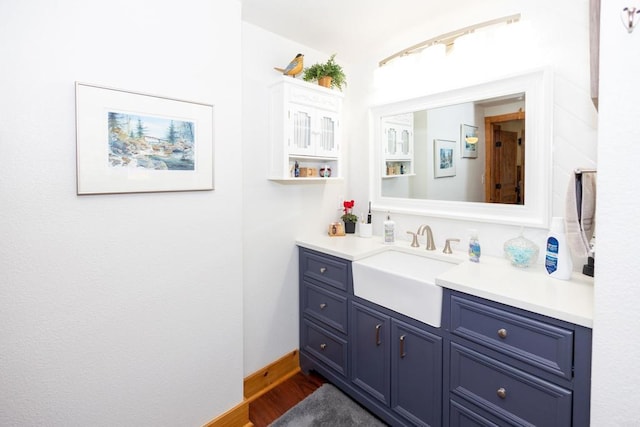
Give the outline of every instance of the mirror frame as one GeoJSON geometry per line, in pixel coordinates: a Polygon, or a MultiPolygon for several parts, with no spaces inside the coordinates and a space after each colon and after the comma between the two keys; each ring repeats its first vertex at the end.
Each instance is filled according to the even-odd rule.
{"type": "Polygon", "coordinates": [[[552,134],[552,78],[550,69],[540,69],[471,86],[384,105],[376,106],[370,109],[371,160],[370,175],[370,193],[373,209],[377,211],[428,216],[468,221],[474,221],[542,228],[548,228],[551,209],[551,184],[552,160],[551,156],[552,134]],[[493,98],[521,92],[525,92],[525,111],[526,115],[525,130],[527,137],[525,148],[525,205],[517,205],[385,197],[381,193],[382,189],[381,164],[382,160],[381,117],[493,98]]]}

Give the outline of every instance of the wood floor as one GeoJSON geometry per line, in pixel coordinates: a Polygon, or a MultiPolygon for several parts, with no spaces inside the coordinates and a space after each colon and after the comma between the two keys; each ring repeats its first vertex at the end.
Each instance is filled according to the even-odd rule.
{"type": "Polygon", "coordinates": [[[249,404],[249,418],[255,427],[265,427],[275,420],[326,382],[324,378],[312,372],[308,375],[299,373],[276,387],[249,404]]]}

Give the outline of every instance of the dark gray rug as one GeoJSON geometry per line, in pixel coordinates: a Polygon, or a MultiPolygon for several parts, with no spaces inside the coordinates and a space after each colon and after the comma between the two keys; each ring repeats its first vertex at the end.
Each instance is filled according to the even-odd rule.
{"type": "Polygon", "coordinates": [[[382,427],[386,425],[368,412],[331,384],[324,384],[315,391],[272,423],[269,427],[351,427],[355,426],[382,427]]]}

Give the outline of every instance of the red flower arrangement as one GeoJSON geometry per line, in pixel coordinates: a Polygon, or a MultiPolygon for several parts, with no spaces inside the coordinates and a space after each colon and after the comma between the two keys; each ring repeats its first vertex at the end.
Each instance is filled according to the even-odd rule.
{"type": "Polygon", "coordinates": [[[353,223],[357,223],[358,219],[356,215],[352,213],[352,210],[355,204],[354,200],[349,200],[351,201],[344,201],[343,204],[343,209],[344,213],[341,218],[345,223],[349,222],[353,223]]]}

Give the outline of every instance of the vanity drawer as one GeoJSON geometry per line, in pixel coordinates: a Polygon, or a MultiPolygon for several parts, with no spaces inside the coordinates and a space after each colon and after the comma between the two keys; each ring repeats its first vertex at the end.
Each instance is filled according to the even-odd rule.
{"type": "Polygon", "coordinates": [[[454,427],[498,427],[499,423],[491,420],[489,416],[479,413],[475,410],[468,407],[467,404],[462,404],[454,399],[450,399],[449,406],[450,419],[449,426],[454,427]]]}
{"type": "Polygon", "coordinates": [[[573,331],[493,306],[455,295],[451,295],[451,320],[450,331],[455,335],[475,342],[541,369],[567,379],[572,379],[573,349],[573,331]]]}
{"type": "Polygon", "coordinates": [[[311,251],[302,249],[300,253],[300,269],[302,276],[306,279],[312,279],[344,291],[348,291],[349,275],[349,262],[345,260],[311,251]]]}
{"type": "Polygon", "coordinates": [[[304,314],[314,318],[330,326],[343,333],[347,334],[347,298],[315,285],[305,282],[302,290],[303,294],[303,298],[302,305],[304,314]]]}
{"type": "Polygon", "coordinates": [[[301,333],[302,341],[302,348],[312,355],[332,368],[343,376],[347,376],[347,342],[343,339],[318,326],[307,319],[303,320],[301,333]]]}
{"type": "Polygon", "coordinates": [[[572,392],[491,358],[455,343],[451,343],[450,389],[453,394],[482,408],[513,425],[562,426],[571,426],[572,412],[572,392]]]}

